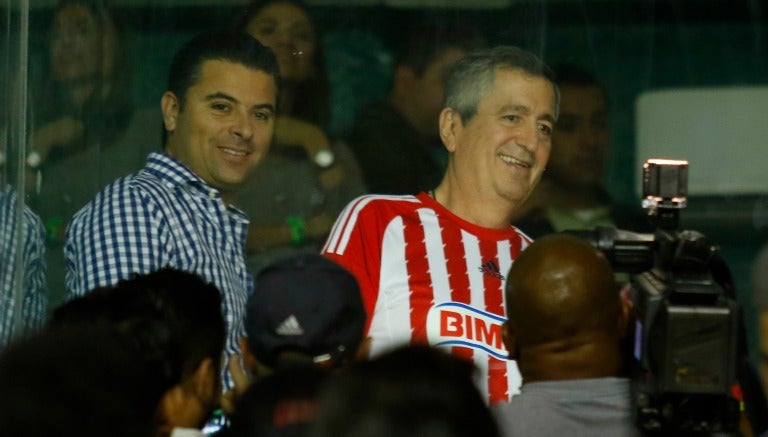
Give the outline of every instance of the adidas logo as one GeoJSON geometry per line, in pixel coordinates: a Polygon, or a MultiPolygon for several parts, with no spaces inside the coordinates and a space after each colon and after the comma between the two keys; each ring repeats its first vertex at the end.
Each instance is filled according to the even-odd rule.
{"type": "Polygon", "coordinates": [[[278,335],[287,336],[299,336],[304,335],[303,329],[294,315],[290,315],[277,327],[275,331],[278,335]]]}
{"type": "Polygon", "coordinates": [[[504,276],[502,275],[498,266],[493,260],[491,260],[484,263],[479,267],[479,271],[487,275],[491,276],[500,280],[505,280],[504,276]]]}

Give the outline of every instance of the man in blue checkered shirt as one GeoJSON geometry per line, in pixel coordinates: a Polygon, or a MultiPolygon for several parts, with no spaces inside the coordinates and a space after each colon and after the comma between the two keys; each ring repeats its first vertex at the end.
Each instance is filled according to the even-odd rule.
{"type": "MultiPolygon", "coordinates": [[[[74,216],[67,229],[65,252],[68,265],[66,280],[69,297],[81,295],[97,287],[110,286],[137,273],[145,274],[167,266],[197,274],[218,288],[223,296],[222,310],[227,324],[226,354],[236,353],[238,338],[244,334],[243,319],[245,303],[253,287],[252,277],[245,268],[244,251],[248,220],[244,213],[231,204],[235,193],[253,169],[267,153],[273,132],[278,86],[278,65],[272,52],[248,35],[222,33],[197,37],[181,48],[172,61],[167,90],[162,97],[161,104],[167,138],[162,152],[150,153],[146,167],[136,174],[119,179],[107,187],[74,216]]],[[[225,374],[225,387],[231,384],[225,374]]]]}

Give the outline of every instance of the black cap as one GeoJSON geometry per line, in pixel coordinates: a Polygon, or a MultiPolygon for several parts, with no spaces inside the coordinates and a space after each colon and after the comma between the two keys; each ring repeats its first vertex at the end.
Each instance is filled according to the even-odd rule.
{"type": "Polygon", "coordinates": [[[337,367],[354,356],[362,340],[366,316],[357,280],[349,271],[327,258],[314,254],[305,254],[278,261],[263,269],[256,277],[254,291],[247,304],[245,327],[250,348],[257,359],[268,367],[275,368],[284,365],[277,359],[281,351],[299,352],[303,356],[316,362],[329,362],[331,367],[337,367]]]}

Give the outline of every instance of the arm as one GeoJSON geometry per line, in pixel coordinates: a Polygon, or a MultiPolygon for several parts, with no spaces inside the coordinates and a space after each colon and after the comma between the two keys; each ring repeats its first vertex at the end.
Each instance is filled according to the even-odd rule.
{"type": "Polygon", "coordinates": [[[67,260],[66,280],[68,297],[82,295],[97,287],[111,286],[121,279],[127,278],[136,273],[147,273],[166,264],[167,258],[163,242],[168,240],[167,229],[156,204],[130,187],[129,183],[130,179],[121,179],[101,193],[85,208],[73,217],[66,231],[65,255],[67,260]]]}
{"type": "Polygon", "coordinates": [[[25,236],[24,259],[25,264],[24,283],[24,299],[22,310],[25,331],[34,330],[42,327],[47,317],[48,299],[45,273],[46,269],[44,255],[45,231],[39,218],[29,209],[25,207],[25,236]]]}

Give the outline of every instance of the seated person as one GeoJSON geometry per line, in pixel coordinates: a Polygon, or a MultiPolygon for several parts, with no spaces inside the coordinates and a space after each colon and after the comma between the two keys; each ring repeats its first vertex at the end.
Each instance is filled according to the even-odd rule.
{"type": "Polygon", "coordinates": [[[307,8],[300,0],[253,0],[238,22],[238,28],[246,31],[275,52],[280,68],[280,97],[275,127],[273,146],[264,162],[237,196],[236,204],[248,214],[250,222],[247,246],[249,267],[254,274],[273,261],[298,253],[317,253],[335,218],[348,201],[366,191],[358,166],[348,148],[341,142],[332,142],[326,133],[329,115],[329,87],[325,69],[322,42],[307,8]]]}
{"type": "Polygon", "coordinates": [[[225,336],[225,325],[221,309],[221,295],[215,286],[205,282],[197,275],[173,269],[162,269],[155,272],[120,281],[115,287],[98,289],[86,295],[67,302],[53,312],[48,329],[66,330],[75,327],[89,327],[99,323],[111,326],[126,339],[126,348],[139,354],[140,364],[150,369],[161,381],[162,390],[155,401],[155,436],[187,437],[202,436],[200,430],[218,402],[221,390],[219,376],[225,336]]]}
{"type": "Polygon", "coordinates": [[[366,184],[371,192],[385,194],[413,194],[435,188],[441,180],[447,161],[447,153],[440,140],[437,120],[442,109],[444,84],[450,67],[468,52],[481,46],[481,40],[464,29],[440,29],[427,27],[414,32],[400,48],[395,61],[391,90],[386,98],[371,103],[360,110],[348,135],[348,141],[362,169],[366,184]]]}
{"type": "Polygon", "coordinates": [[[605,90],[594,75],[580,67],[569,64],[562,64],[553,68],[561,96],[558,123],[553,133],[550,157],[542,179],[513,221],[517,227],[533,238],[550,233],[571,229],[576,230],[592,229],[597,226],[613,226],[638,232],[649,232],[651,227],[639,206],[618,205],[611,200],[603,184],[603,179],[610,150],[610,132],[608,126],[608,98],[605,90]]]}
{"type": "Polygon", "coordinates": [[[275,262],[261,271],[257,277],[254,293],[248,300],[245,327],[248,335],[241,340],[244,361],[256,382],[246,389],[245,384],[237,389],[242,396],[236,406],[229,433],[240,436],[256,436],[302,430],[313,420],[317,394],[329,371],[339,370],[355,359],[362,342],[365,313],[358,285],[354,276],[336,263],[317,254],[299,255],[275,262]]]}
{"type": "Polygon", "coordinates": [[[523,379],[521,393],[509,402],[491,406],[503,435],[633,436],[638,434],[633,427],[629,379],[619,377],[622,361],[621,340],[626,331],[631,303],[620,295],[615,284],[612,269],[607,259],[587,242],[572,236],[557,234],[539,238],[523,251],[509,271],[505,292],[507,319],[502,328],[504,343],[512,359],[516,360],[523,379]]]}

